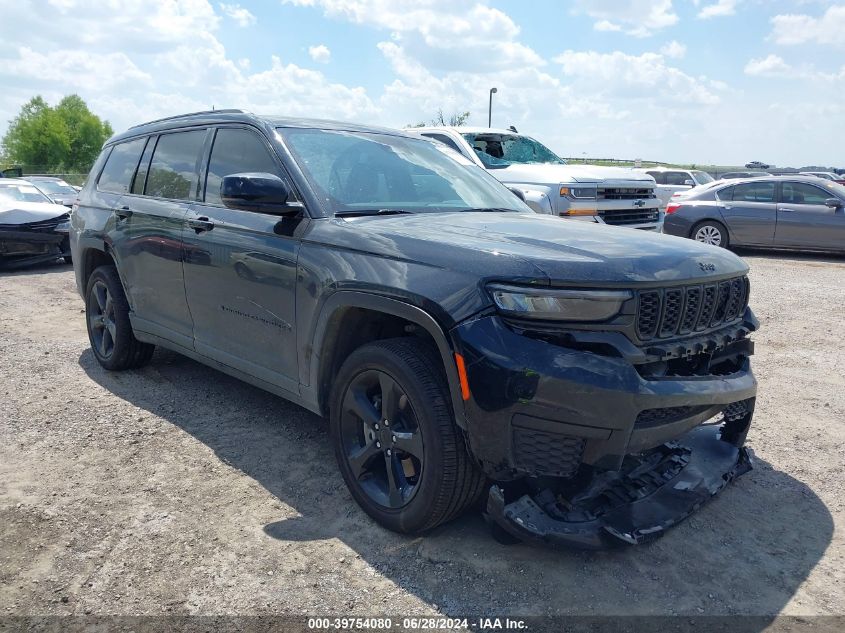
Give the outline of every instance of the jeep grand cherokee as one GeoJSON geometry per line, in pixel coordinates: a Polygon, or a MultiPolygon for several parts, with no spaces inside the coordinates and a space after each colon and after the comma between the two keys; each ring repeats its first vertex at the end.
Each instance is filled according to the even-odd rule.
{"type": "Polygon", "coordinates": [[[402,132],[342,123],[249,115],[237,110],[176,116],[132,128],[108,140],[72,213],[72,254],[93,353],[106,370],[130,369],[150,361],[155,345],[171,349],[282,396],[328,418],[337,463],[355,501],[382,526],[409,534],[432,529],[485,498],[485,514],[500,536],[589,547],[644,541],[662,533],[751,466],[743,444],[753,411],[756,386],[749,364],[756,321],[750,309],[746,264],[727,251],[683,239],[574,222],[536,214],[491,175],[451,151],[402,132]]]}

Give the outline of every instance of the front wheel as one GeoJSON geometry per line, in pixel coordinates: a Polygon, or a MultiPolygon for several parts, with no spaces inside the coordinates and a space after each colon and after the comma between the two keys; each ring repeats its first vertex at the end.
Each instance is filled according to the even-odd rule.
{"type": "Polygon", "coordinates": [[[414,338],[400,338],[369,343],[351,354],[338,373],[331,401],[330,424],[336,457],[343,477],[353,497],[370,516],[386,528],[403,533],[423,532],[456,517],[476,501],[484,489],[485,478],[467,453],[461,432],[454,423],[448,389],[439,357],[428,343],[414,338]]]}
{"type": "Polygon", "coordinates": [[[729,238],[725,226],[718,222],[714,221],[706,221],[698,224],[694,227],[691,233],[691,238],[696,241],[715,246],[724,248],[728,248],[729,242],[729,238]]]}
{"type": "Polygon", "coordinates": [[[99,363],[107,370],[121,370],[139,367],[148,362],[154,352],[154,346],[137,340],[134,335],[129,318],[129,307],[116,267],[109,265],[95,268],[88,281],[86,295],[86,319],[89,338],[92,350],[99,363]]]}

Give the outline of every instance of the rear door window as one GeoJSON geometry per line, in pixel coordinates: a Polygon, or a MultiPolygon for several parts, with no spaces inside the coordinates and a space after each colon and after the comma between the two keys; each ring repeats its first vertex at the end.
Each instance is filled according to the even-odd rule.
{"type": "Polygon", "coordinates": [[[146,139],[140,138],[134,140],[116,144],[112,149],[97,183],[97,187],[100,191],[123,194],[129,191],[146,139]]]}
{"type": "Polygon", "coordinates": [[[733,188],[733,196],[732,198],[734,202],[747,202],[774,203],[775,199],[775,183],[769,182],[753,182],[738,185],[733,188]]]}
{"type": "Polygon", "coordinates": [[[666,184],[665,173],[658,171],[650,171],[646,173],[654,178],[657,184],[666,184]]]}
{"type": "Polygon", "coordinates": [[[154,151],[145,189],[145,195],[178,200],[194,199],[198,180],[197,165],[205,141],[206,129],[160,135],[154,151]]]}
{"type": "Polygon", "coordinates": [[[280,170],[267,145],[257,133],[243,128],[222,128],[217,131],[211,153],[205,187],[205,203],[221,205],[220,186],[223,178],[228,175],[247,172],[269,173],[280,176],[280,170]]]}

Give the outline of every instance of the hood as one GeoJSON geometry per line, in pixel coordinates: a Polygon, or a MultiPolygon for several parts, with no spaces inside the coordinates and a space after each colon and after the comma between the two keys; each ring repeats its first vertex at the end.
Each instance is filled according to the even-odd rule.
{"type": "Polygon", "coordinates": [[[629,182],[634,181],[654,185],[654,179],[646,173],[627,168],[586,165],[528,164],[521,164],[488,170],[491,174],[501,181],[506,182],[512,182],[546,184],[552,184],[573,182],[580,183],[600,183],[608,181],[615,182],[629,182]]]}
{"type": "Polygon", "coordinates": [[[478,273],[482,279],[506,279],[511,276],[557,285],[571,283],[607,286],[637,284],[672,284],[688,280],[715,279],[745,274],[749,268],[740,258],[726,250],[682,238],[632,229],[564,219],[532,213],[479,213],[465,212],[355,218],[340,221],[352,225],[356,240],[361,240],[361,248],[382,256],[423,263],[438,267],[478,273]]]}
{"type": "Polygon", "coordinates": [[[58,204],[9,200],[0,198],[0,225],[7,225],[26,224],[44,221],[57,218],[68,213],[68,209],[62,205],[58,204]]]}

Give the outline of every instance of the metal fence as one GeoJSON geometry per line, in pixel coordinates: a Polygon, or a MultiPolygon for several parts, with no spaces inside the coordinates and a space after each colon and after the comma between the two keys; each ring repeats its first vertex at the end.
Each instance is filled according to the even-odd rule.
{"type": "Polygon", "coordinates": [[[66,171],[58,170],[54,167],[43,165],[0,164],[0,172],[5,172],[6,177],[15,177],[19,169],[22,176],[47,176],[61,178],[70,184],[79,186],[83,185],[88,175],[88,170],[83,172],[77,171],[66,171]]]}

